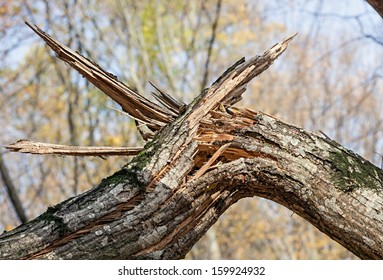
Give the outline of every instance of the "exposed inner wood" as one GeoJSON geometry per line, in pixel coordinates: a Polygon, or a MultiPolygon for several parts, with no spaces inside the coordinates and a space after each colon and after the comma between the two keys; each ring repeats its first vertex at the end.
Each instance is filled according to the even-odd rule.
{"type": "Polygon", "coordinates": [[[9,150],[15,152],[38,154],[66,155],[77,156],[97,156],[101,157],[110,156],[132,156],[136,155],[143,150],[143,147],[123,147],[89,146],[73,146],[36,142],[28,140],[20,140],[15,143],[4,146],[9,150]]]}
{"type": "Polygon", "coordinates": [[[106,94],[122,107],[122,109],[130,115],[138,119],[142,119],[144,121],[149,121],[149,126],[157,130],[163,125],[173,120],[173,118],[169,111],[145,98],[117,79],[117,77],[112,74],[105,71],[98,65],[62,44],[43,31],[38,27],[26,21],[27,25],[47,43],[60,59],[64,61],[74,68],[90,82],[106,94]],[[150,122],[151,119],[154,123],[150,122]]]}

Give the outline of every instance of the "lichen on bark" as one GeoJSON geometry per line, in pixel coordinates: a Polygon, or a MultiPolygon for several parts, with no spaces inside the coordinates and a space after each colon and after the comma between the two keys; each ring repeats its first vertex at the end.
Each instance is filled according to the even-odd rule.
{"type": "Polygon", "coordinates": [[[370,162],[354,154],[348,154],[346,150],[335,149],[329,153],[329,160],[333,169],[333,179],[338,189],[344,192],[351,192],[358,188],[368,188],[377,192],[381,192],[383,189],[383,176],[381,170],[370,162]]]}

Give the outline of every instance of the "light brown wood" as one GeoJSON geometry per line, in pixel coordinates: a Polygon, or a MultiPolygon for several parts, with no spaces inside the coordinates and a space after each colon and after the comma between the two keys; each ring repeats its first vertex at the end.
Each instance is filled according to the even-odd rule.
{"type": "Polygon", "coordinates": [[[15,143],[4,146],[9,150],[15,152],[27,153],[34,154],[57,155],[78,156],[97,156],[101,157],[110,156],[132,156],[136,155],[143,150],[143,147],[104,147],[100,146],[96,147],[86,146],[73,146],[53,144],[38,142],[27,140],[20,140],[15,143]]]}

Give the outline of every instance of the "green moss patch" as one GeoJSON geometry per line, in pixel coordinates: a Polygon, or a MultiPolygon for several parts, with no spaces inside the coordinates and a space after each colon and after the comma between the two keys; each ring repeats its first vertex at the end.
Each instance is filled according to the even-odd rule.
{"type": "Polygon", "coordinates": [[[56,229],[57,230],[60,237],[67,235],[70,231],[68,227],[61,217],[56,216],[55,213],[59,210],[59,206],[51,206],[49,207],[48,207],[47,211],[42,214],[37,218],[40,220],[49,223],[55,223],[56,229]]]}
{"type": "Polygon", "coordinates": [[[112,175],[102,180],[100,187],[110,186],[113,185],[117,185],[121,183],[125,183],[129,182],[130,185],[141,190],[145,190],[146,184],[142,180],[140,175],[141,171],[145,168],[158,148],[158,144],[156,144],[154,140],[146,144],[143,150],[135,157],[134,157],[132,161],[122,169],[118,171],[112,175]]]}
{"type": "Polygon", "coordinates": [[[371,189],[375,191],[383,191],[383,171],[368,161],[355,154],[350,154],[344,151],[337,150],[330,153],[330,157],[329,159],[335,172],[333,178],[335,182],[338,189],[344,192],[351,192],[358,188],[367,188],[371,189]]]}

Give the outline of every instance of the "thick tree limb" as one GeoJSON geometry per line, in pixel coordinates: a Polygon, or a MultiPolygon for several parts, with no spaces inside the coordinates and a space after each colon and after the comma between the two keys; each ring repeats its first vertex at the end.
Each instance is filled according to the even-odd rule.
{"type": "MultiPolygon", "coordinates": [[[[239,98],[248,82],[267,68],[286,49],[291,37],[248,61],[241,60],[228,70],[208,89],[189,105],[182,115],[162,128],[137,156],[121,170],[103,180],[99,186],[50,208],[34,220],[0,236],[0,259],[181,259],[227,208],[240,199],[254,195],[267,198],[282,204],[307,220],[360,257],[374,259],[383,258],[383,171],[332,141],[283,122],[263,113],[229,107],[239,98]]],[[[146,123],[145,111],[137,111],[137,117],[146,123]]],[[[153,115],[152,120],[161,121],[153,115]]]]}
{"type": "MultiPolygon", "coordinates": [[[[237,110],[230,117],[218,114],[200,128],[197,146],[188,150],[162,179],[149,189],[147,185],[153,177],[148,169],[138,169],[143,159],[142,155],[119,172],[105,180],[99,187],[50,209],[36,220],[0,237],[1,258],[157,258],[181,258],[228,207],[239,199],[255,195],[273,200],[285,206],[306,219],[361,258],[382,258],[382,187],[383,175],[381,170],[334,142],[280,121],[262,113],[237,110]],[[223,145],[231,144],[216,160],[222,163],[213,167],[200,177],[193,179],[194,167],[202,164],[203,160],[197,161],[223,145]],[[170,179],[179,180],[178,172],[189,168],[190,179],[172,184],[170,179]],[[200,156],[195,155],[192,162],[189,155],[196,151],[200,156]]],[[[152,166],[151,170],[159,170],[155,166],[158,162],[157,153],[177,153],[177,148],[155,144],[146,148],[148,155],[155,152],[146,166],[152,166]]],[[[169,143],[177,143],[174,139],[168,138],[169,143]]]]}
{"type": "MultiPolygon", "coordinates": [[[[197,212],[190,193],[183,193],[188,180],[195,173],[194,157],[199,153],[197,135],[200,121],[205,117],[210,118],[209,113],[234,92],[243,87],[254,77],[266,69],[286,48],[292,38],[288,38],[265,53],[250,60],[246,63],[242,60],[225,73],[211,88],[207,90],[193,103],[188,108],[183,116],[169,126],[160,131],[155,140],[147,144],[144,150],[137,156],[122,170],[105,180],[95,189],[60,204],[33,221],[3,236],[0,242],[0,258],[146,258],[158,250],[162,251],[175,243],[181,244],[183,236],[190,234],[199,219],[195,215],[201,219],[214,203],[229,195],[229,190],[224,196],[216,194],[205,196],[197,212]],[[114,248],[113,253],[97,249],[101,254],[93,255],[95,247],[80,248],[75,245],[77,251],[85,255],[81,256],[74,252],[66,251],[67,246],[75,244],[84,238],[93,237],[79,247],[88,243],[95,236],[103,235],[103,230],[116,223],[122,222],[124,228],[130,228],[134,237],[129,237],[120,226],[115,234],[138,240],[141,245],[134,245],[128,250],[120,243],[121,239],[117,238],[109,245],[114,248]],[[141,226],[145,224],[143,217],[154,217],[160,214],[155,220],[172,223],[172,227],[152,228],[153,224],[149,221],[150,234],[144,238],[141,226]],[[161,210],[165,205],[184,209],[180,212],[176,211],[171,215],[161,210]],[[32,238],[32,232],[43,229],[44,235],[37,238],[32,238]],[[131,211],[142,217],[136,220],[139,224],[127,221],[135,216],[131,211]],[[180,199],[175,205],[174,195],[180,199]],[[69,255],[60,255],[59,251],[69,253],[69,255]],[[17,237],[19,229],[24,233],[17,237]]],[[[197,235],[188,241],[186,247],[177,249],[178,253],[172,250],[165,254],[158,254],[157,258],[177,258],[184,254],[210,225],[205,225],[197,235]]],[[[49,36],[36,29],[52,46],[57,47],[49,36]]],[[[81,57],[72,56],[70,63],[76,68],[81,57]]],[[[148,112],[139,113],[134,116],[144,121],[148,121],[143,114],[148,112]]],[[[91,70],[95,67],[88,61],[84,61],[91,70]]],[[[227,205],[224,209],[230,205],[231,200],[228,196],[227,205]]],[[[97,241],[97,247],[101,244],[107,245],[103,242],[97,241]]],[[[209,172],[205,172],[200,178],[205,177],[209,172]]],[[[94,79],[93,75],[86,78],[94,79]]],[[[59,52],[59,56],[66,57],[59,52]]]]}

